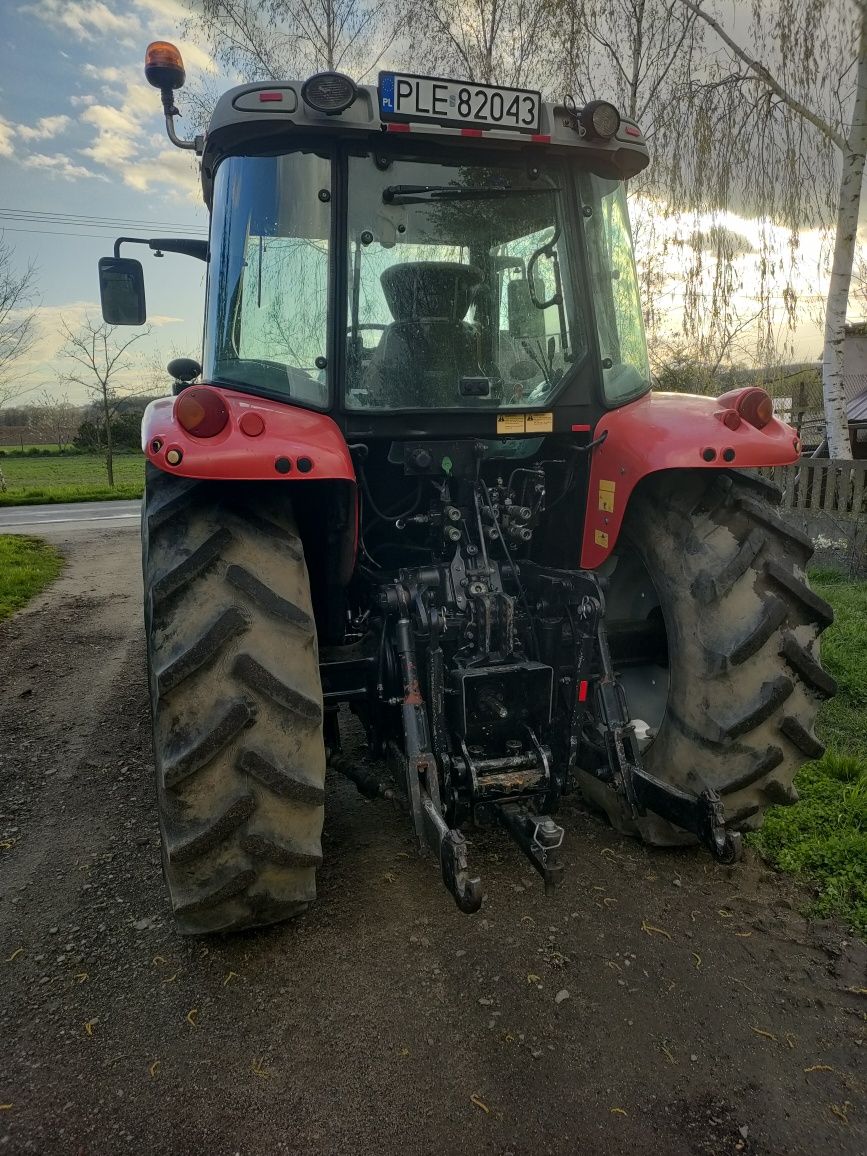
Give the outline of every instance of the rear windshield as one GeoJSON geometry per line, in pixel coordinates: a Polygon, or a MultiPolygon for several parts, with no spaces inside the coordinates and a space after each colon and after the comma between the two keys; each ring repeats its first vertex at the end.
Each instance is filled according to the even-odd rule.
{"type": "Polygon", "coordinates": [[[548,408],[588,349],[589,318],[594,314],[601,360],[599,375],[608,404],[621,404],[650,387],[648,363],[623,185],[583,173],[570,173],[556,160],[541,155],[538,167],[521,160],[480,165],[449,160],[348,156],[347,237],[332,218],[333,159],[325,153],[298,150],[280,156],[226,157],[215,174],[204,376],[316,408],[330,408],[337,399],[332,378],[333,342],[344,343],[342,401],[350,410],[548,408]],[[585,246],[575,243],[583,219],[585,246]],[[342,261],[333,246],[346,243],[342,261]]]}
{"type": "Polygon", "coordinates": [[[526,166],[482,165],[353,156],[349,160],[348,265],[348,367],[345,399],[350,408],[395,409],[503,407],[545,405],[571,365],[586,352],[586,330],[566,246],[564,174],[554,167],[527,172],[526,166]]]}

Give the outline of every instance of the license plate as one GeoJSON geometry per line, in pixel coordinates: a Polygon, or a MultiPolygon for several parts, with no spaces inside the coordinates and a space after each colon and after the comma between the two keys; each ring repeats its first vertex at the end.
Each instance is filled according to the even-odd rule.
{"type": "Polygon", "coordinates": [[[379,93],[380,113],[382,120],[410,122],[418,121],[492,129],[505,129],[535,133],[540,129],[541,93],[533,91],[388,72],[379,73],[379,93]]]}

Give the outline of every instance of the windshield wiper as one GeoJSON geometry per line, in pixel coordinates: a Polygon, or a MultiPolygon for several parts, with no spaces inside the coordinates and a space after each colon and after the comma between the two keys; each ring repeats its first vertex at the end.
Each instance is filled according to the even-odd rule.
{"type": "Polygon", "coordinates": [[[405,204],[422,203],[432,200],[474,200],[493,199],[560,192],[558,186],[529,187],[468,187],[437,185],[417,185],[401,184],[389,186],[383,189],[382,198],[384,202],[405,204]]]}

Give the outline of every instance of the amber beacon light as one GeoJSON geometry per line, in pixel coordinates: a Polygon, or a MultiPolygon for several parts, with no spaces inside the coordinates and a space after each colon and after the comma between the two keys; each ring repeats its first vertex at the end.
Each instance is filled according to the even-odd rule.
{"type": "Polygon", "coordinates": [[[174,101],[174,92],[184,85],[186,77],[182,56],[178,48],[172,43],[165,41],[154,41],[148,45],[145,55],[145,75],[147,82],[160,90],[168,137],[178,148],[195,149],[200,156],[204,145],[204,139],[201,135],[191,140],[183,140],[176,135],[173,118],[180,115],[174,101]]]}
{"type": "Polygon", "coordinates": [[[183,87],[186,78],[184,65],[180,51],[175,45],[165,41],[154,41],[148,45],[145,55],[145,77],[151,85],[163,91],[167,90],[171,91],[183,87]]]}

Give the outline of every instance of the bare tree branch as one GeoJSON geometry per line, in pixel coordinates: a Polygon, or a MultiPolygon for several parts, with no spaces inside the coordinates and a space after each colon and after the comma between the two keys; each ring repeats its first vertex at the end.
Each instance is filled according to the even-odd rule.
{"type": "Polygon", "coordinates": [[[34,388],[25,384],[26,376],[16,372],[16,367],[31,349],[36,336],[36,314],[32,307],[35,295],[36,267],[32,262],[21,271],[16,271],[13,266],[14,249],[5,242],[0,231],[0,406],[30,391],[34,388]]]}
{"type": "Polygon", "coordinates": [[[714,17],[693,0],[679,0],[683,5],[711,28],[734,54],[738,59],[742,61],[761,83],[773,92],[794,112],[815,127],[841,150],[846,146],[845,137],[834,129],[831,125],[784,88],[771,74],[767,67],[755,59],[728,34],[714,17]]]}
{"type": "Polygon", "coordinates": [[[64,340],[58,356],[79,368],[61,372],[60,381],[65,385],[75,384],[84,388],[97,404],[101,412],[105,438],[105,459],[109,486],[114,487],[112,424],[123,398],[147,392],[146,388],[124,387],[119,379],[133,367],[134,361],[130,354],[131,347],[151,333],[150,326],[134,332],[124,340],[117,336],[118,328],[101,321],[96,322],[87,316],[75,330],[67,320],[61,317],[61,333],[64,340]]]}

